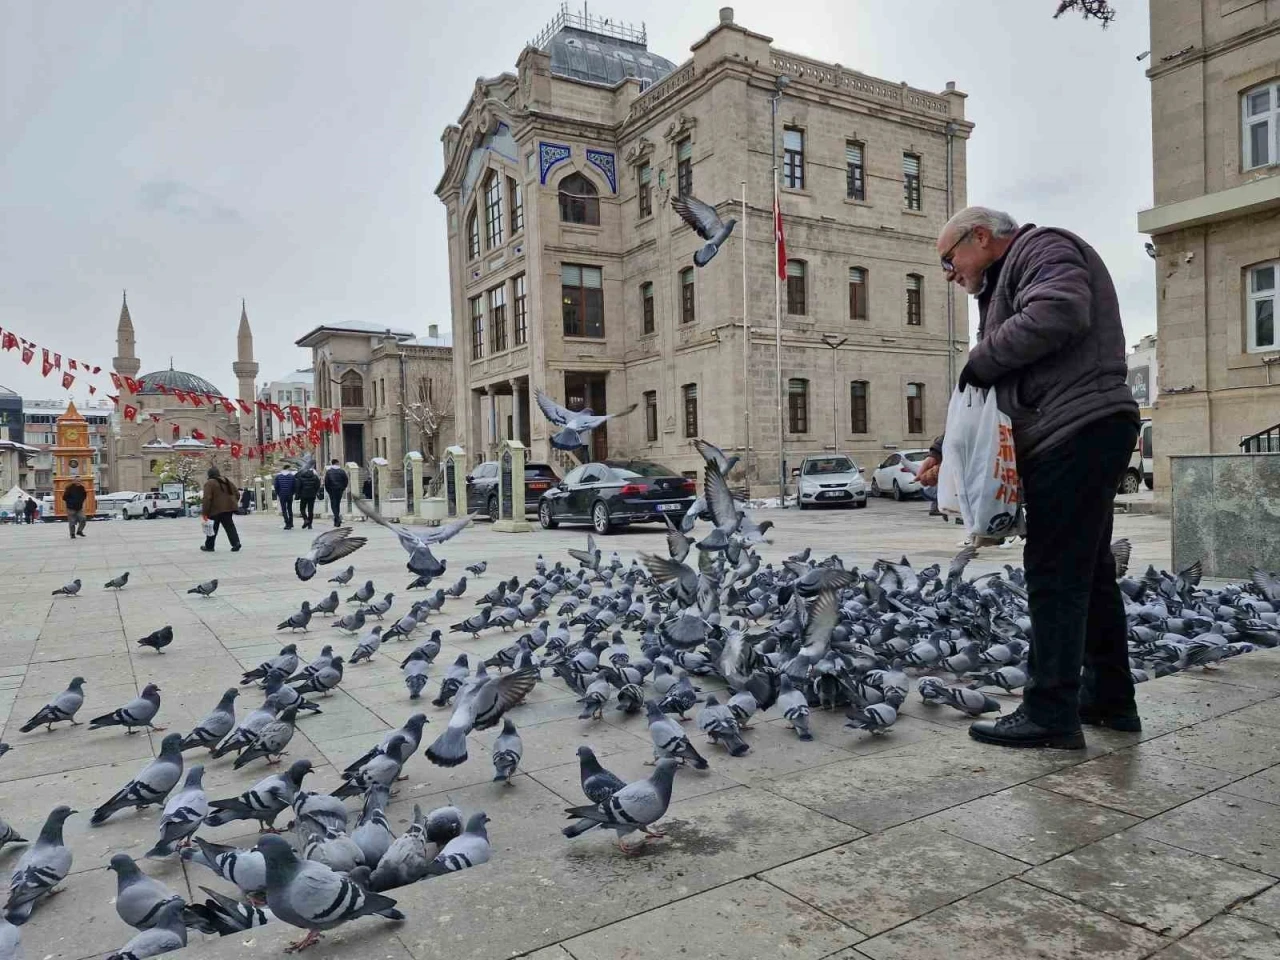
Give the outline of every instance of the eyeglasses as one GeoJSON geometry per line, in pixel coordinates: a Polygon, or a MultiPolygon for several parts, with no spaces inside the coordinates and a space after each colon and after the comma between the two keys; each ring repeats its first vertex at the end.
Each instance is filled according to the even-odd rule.
{"type": "Polygon", "coordinates": [[[952,255],[955,249],[969,237],[974,228],[970,228],[963,233],[940,258],[942,268],[948,273],[954,272],[954,263],[952,259],[952,255]]]}

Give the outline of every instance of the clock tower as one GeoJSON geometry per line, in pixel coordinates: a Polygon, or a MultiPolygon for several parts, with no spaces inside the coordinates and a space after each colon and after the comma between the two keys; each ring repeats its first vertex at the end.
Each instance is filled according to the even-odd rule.
{"type": "Polygon", "coordinates": [[[64,491],[69,484],[77,481],[83,485],[87,494],[83,512],[92,517],[96,510],[93,463],[94,451],[89,439],[88,422],[78,413],[72,401],[66,411],[56,422],[57,442],[51,451],[54,463],[53,478],[55,515],[63,518],[66,514],[66,508],[62,498],[64,491]]]}

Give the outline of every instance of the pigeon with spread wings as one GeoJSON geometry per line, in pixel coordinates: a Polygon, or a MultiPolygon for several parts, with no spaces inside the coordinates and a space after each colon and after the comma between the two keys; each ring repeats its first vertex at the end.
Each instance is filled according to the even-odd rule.
{"type": "Polygon", "coordinates": [[[694,255],[695,266],[703,267],[713,259],[720,247],[732,232],[737,221],[731,217],[727,222],[722,221],[713,207],[690,195],[671,197],[671,205],[685,223],[689,225],[703,239],[707,241],[694,255]]]}
{"type": "Polygon", "coordinates": [[[321,534],[315,538],[307,555],[295,559],[295,573],[300,581],[308,581],[316,574],[317,566],[331,563],[349,555],[367,543],[366,537],[351,537],[351,527],[340,527],[321,534]]]}
{"type": "Polygon", "coordinates": [[[535,390],[535,399],[543,414],[551,424],[562,429],[551,437],[552,447],[568,451],[574,451],[586,446],[586,440],[583,434],[600,426],[613,418],[627,415],[636,409],[637,404],[632,404],[615,414],[594,415],[589,409],[575,412],[561,406],[540,390],[535,390]]]}
{"type": "Polygon", "coordinates": [[[470,523],[475,515],[468,515],[419,534],[390,524],[366,501],[358,497],[352,497],[356,507],[368,518],[396,534],[401,545],[410,556],[406,566],[410,572],[423,577],[438,577],[444,573],[446,563],[437,559],[430,550],[430,546],[442,543],[455,536],[470,523]]]}

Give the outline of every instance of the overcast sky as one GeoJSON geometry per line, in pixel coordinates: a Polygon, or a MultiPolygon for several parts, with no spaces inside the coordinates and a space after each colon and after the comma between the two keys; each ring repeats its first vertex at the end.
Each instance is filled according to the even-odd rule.
{"type": "MultiPolygon", "coordinates": [[[[519,50],[555,13],[556,3],[471,2],[462,16],[445,16],[439,3],[381,0],[359,4],[331,0],[199,3],[0,0],[0,326],[84,359],[110,362],[122,288],[127,288],[143,372],[175,364],[235,393],[232,365],[241,296],[247,300],[263,382],[310,363],[292,341],[317,324],[361,319],[425,332],[429,323],[450,324],[444,210],[432,193],[442,168],[440,131],[459,116],[477,78],[513,69],[519,50]]],[[[936,91],[951,79],[970,96],[969,201],[1008,209],[1019,220],[1074,228],[1098,248],[1114,273],[1130,342],[1155,329],[1153,265],[1136,230],[1136,211],[1151,201],[1149,83],[1135,57],[1148,48],[1147,3],[1129,1],[1107,31],[1073,16],[1053,21],[1054,0],[843,0],[824,2],[752,0],[735,4],[737,21],[789,50],[936,91]]],[[[592,0],[591,13],[648,24],[650,49],[679,63],[717,19],[718,4],[663,0],[627,4],[592,0]]],[[[0,383],[31,397],[61,397],[59,386],[9,353],[0,355],[0,383]]]]}

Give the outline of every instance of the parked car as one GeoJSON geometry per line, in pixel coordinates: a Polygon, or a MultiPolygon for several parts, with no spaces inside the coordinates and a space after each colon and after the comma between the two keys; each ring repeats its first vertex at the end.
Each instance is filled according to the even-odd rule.
{"type": "Polygon", "coordinates": [[[697,482],[659,464],[641,460],[608,460],[583,465],[570,472],[558,485],[543,494],[538,504],[538,516],[543,529],[554,529],[562,522],[591,524],[596,533],[605,535],[615,527],[633,523],[658,522],[667,513],[676,519],[687,512],[695,500],[697,482]]]}
{"type": "Polygon", "coordinates": [[[929,451],[926,449],[895,452],[886,458],[873,472],[870,489],[871,496],[891,495],[896,501],[920,494],[921,486],[917,477],[919,466],[928,456],[929,451]]]}
{"type": "Polygon", "coordinates": [[[1153,467],[1152,424],[1150,419],[1143,419],[1138,440],[1125,473],[1121,479],[1118,492],[1124,494],[1138,493],[1144,483],[1148,490],[1153,489],[1153,467]]]}
{"type": "Polygon", "coordinates": [[[152,519],[158,516],[178,517],[183,515],[183,505],[179,496],[171,493],[157,492],[139,493],[121,507],[121,519],[134,519],[140,517],[147,519],[152,519]]]}
{"type": "Polygon", "coordinates": [[[834,505],[865,508],[867,501],[867,486],[856,463],[847,456],[839,455],[805,457],[798,471],[797,492],[799,507],[803,510],[813,506],[834,505]]]}
{"type": "MultiPolygon", "coordinates": [[[[478,465],[466,478],[467,509],[469,513],[478,512],[492,520],[497,520],[499,516],[499,462],[489,461],[478,465]]],[[[527,516],[537,516],[539,498],[547,491],[553,488],[559,481],[559,476],[548,463],[525,463],[525,511],[527,516]]]]}

